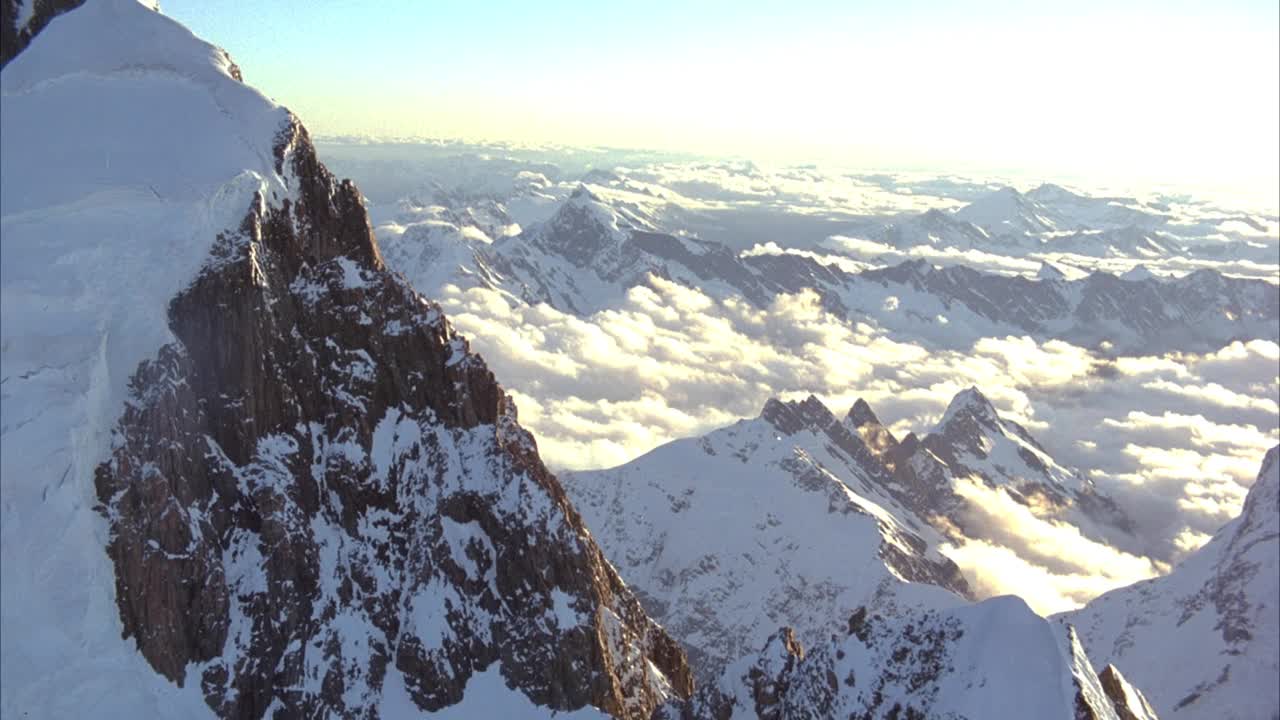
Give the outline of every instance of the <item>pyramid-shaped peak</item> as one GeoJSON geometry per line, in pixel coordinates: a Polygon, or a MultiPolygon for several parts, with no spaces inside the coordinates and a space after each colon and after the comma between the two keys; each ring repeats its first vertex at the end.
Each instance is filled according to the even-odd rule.
{"type": "Polygon", "coordinates": [[[881,425],[880,421],[868,403],[864,399],[860,398],[855,401],[847,416],[854,427],[862,427],[865,425],[881,425]]]}
{"type": "Polygon", "coordinates": [[[956,394],[949,404],[939,424],[939,429],[944,428],[957,418],[964,417],[972,417],[978,420],[984,420],[993,421],[998,419],[998,413],[988,399],[976,388],[972,386],[956,394]]]}

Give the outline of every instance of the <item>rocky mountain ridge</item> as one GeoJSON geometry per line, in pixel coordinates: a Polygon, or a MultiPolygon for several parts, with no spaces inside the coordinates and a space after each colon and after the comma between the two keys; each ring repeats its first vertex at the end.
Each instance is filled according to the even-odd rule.
{"type": "Polygon", "coordinates": [[[327,172],[298,118],[245,86],[226,55],[153,10],[128,0],[93,0],[51,22],[3,71],[5,188],[4,715],[41,707],[55,717],[93,706],[119,716],[381,717],[517,699],[541,714],[594,708],[618,718],[647,718],[658,705],[693,689],[684,651],[643,609],[600,551],[518,420],[511,399],[438,308],[386,268],[356,186],[327,172]],[[51,122],[46,111],[56,105],[77,132],[59,140],[87,153],[86,165],[30,165],[66,126],[51,122]],[[109,223],[77,222],[84,207],[133,224],[184,203],[194,203],[208,223],[194,226],[181,212],[170,225],[140,223],[119,235],[109,223]],[[80,347],[100,348],[88,377],[49,370],[80,347]],[[152,120],[186,129],[161,164],[147,165],[166,137],[147,134],[152,120]],[[110,433],[104,447],[51,445],[58,437],[91,437],[96,423],[110,433]],[[502,696],[476,697],[467,686],[497,672],[502,696]],[[32,524],[69,529],[37,553],[32,524]],[[79,601],[86,626],[46,616],[79,601]],[[91,646],[125,662],[101,674],[91,646]],[[121,306],[106,301],[134,282],[148,283],[121,306]],[[94,166],[96,147],[120,152],[110,167],[94,166]],[[115,244],[115,262],[99,262],[94,241],[115,244]],[[50,330],[67,334],[61,345],[40,340],[50,330]],[[136,673],[132,681],[100,682],[113,673],[136,673]],[[151,266],[135,277],[134,252],[151,266]],[[48,263],[60,268],[59,282],[47,282],[48,263]]]}
{"type": "Polygon", "coordinates": [[[787,627],[772,635],[757,655],[746,657],[727,670],[718,683],[700,688],[688,701],[663,708],[657,717],[667,720],[755,718],[783,719],[845,717],[873,720],[922,720],[935,717],[962,720],[1002,717],[1073,718],[1080,720],[1155,720],[1156,715],[1143,695],[1111,665],[1095,673],[1071,627],[1056,627],[1033,613],[1016,597],[1002,597],[967,606],[932,610],[891,602],[879,612],[858,608],[819,645],[806,651],[787,627]],[[993,643],[1002,650],[993,654],[987,644],[993,643]]]}
{"type": "Polygon", "coordinates": [[[955,487],[962,480],[974,480],[1046,501],[1059,521],[1083,523],[1084,532],[1092,534],[1091,522],[1124,522],[1123,514],[1077,474],[1058,465],[1023,428],[1002,417],[975,388],[959,392],[936,429],[921,441],[911,434],[900,443],[862,400],[841,420],[814,396],[798,401],[769,400],[760,415],[696,438],[674,441],[616,469],[565,473],[565,486],[607,555],[630,582],[651,614],[683,638],[703,682],[764,641],[770,631],[786,625],[806,645],[825,639],[831,620],[867,606],[903,580],[947,589],[956,597],[970,597],[969,585],[952,562],[937,551],[944,542],[984,536],[968,520],[966,500],[955,487]]]}
{"type": "MultiPolygon", "coordinates": [[[[855,273],[810,256],[790,253],[740,254],[721,244],[663,231],[659,220],[624,204],[610,202],[583,185],[547,221],[490,244],[467,240],[459,230],[445,237],[422,237],[422,243],[399,243],[393,265],[428,292],[447,283],[497,289],[517,302],[546,304],[581,316],[619,305],[630,287],[645,284],[650,274],[696,288],[713,297],[739,296],[758,307],[766,307],[780,294],[815,290],[827,311],[854,320],[870,317],[894,331],[923,334],[942,342],[968,343],[975,339],[957,328],[1024,334],[1041,339],[1060,339],[1117,353],[1214,349],[1237,338],[1279,339],[1280,289],[1273,283],[1224,276],[1207,268],[1177,279],[1123,278],[1099,270],[1082,278],[1004,276],[959,265],[939,269],[922,259],[855,273]],[[902,309],[888,314],[883,308],[888,298],[896,298],[902,309]],[[948,328],[936,327],[939,312],[948,316],[948,328]],[[449,268],[437,265],[434,258],[448,258],[449,268]]],[[[960,219],[932,210],[920,219],[931,225],[899,241],[933,243],[920,237],[938,237],[932,225],[959,227],[960,219]]],[[[958,230],[974,239],[989,233],[972,225],[958,230]]],[[[1132,241],[1147,246],[1159,242],[1136,230],[1132,241]]],[[[953,247],[955,237],[936,240],[953,247]]]]}

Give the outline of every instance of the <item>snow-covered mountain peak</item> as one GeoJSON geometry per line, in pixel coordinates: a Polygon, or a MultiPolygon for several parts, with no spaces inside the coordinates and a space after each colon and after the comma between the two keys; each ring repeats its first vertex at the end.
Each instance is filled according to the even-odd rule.
{"type": "MultiPolygon", "coordinates": [[[[622,246],[634,231],[653,230],[652,226],[636,214],[609,202],[583,184],[579,184],[571,194],[545,222],[534,228],[528,240],[544,251],[567,260],[577,268],[597,268],[609,266],[616,262],[622,246]]],[[[526,238],[511,238],[509,247],[524,242],[526,238]]]]}
{"type": "Polygon", "coordinates": [[[692,682],[681,649],[648,616],[602,555],[516,418],[509,397],[437,307],[384,267],[359,190],[326,170],[299,119],[244,84],[225,54],[151,9],[126,0],[94,0],[52,21],[1,73],[2,343],[4,373],[0,612],[3,616],[0,714],[124,717],[403,717],[478,699],[471,687],[487,672],[521,704],[571,710],[590,705],[619,717],[640,718],[692,682]]]}
{"type": "Polygon", "coordinates": [[[982,244],[989,239],[989,234],[981,228],[956,216],[950,212],[934,208],[920,214],[898,219],[884,227],[875,239],[892,246],[904,249],[920,245],[969,247],[982,244]]]}
{"type": "Polygon", "coordinates": [[[1011,187],[1006,187],[979,198],[970,204],[956,211],[955,217],[970,222],[993,233],[1018,232],[1040,233],[1056,230],[1057,226],[1048,209],[1011,187]]]}
{"type": "Polygon", "coordinates": [[[1269,450],[1265,457],[1255,483],[1248,492],[1239,520],[1238,535],[1263,539],[1280,535],[1280,445],[1269,450]]]}
{"type": "MultiPolygon", "coordinates": [[[[1257,481],[1251,490],[1252,493],[1257,493],[1259,497],[1266,498],[1258,502],[1264,502],[1267,507],[1280,506],[1280,445],[1269,450],[1264,458],[1257,481]]],[[[1248,498],[1245,505],[1248,506],[1248,498]]]]}
{"type": "Polygon", "coordinates": [[[603,548],[664,626],[684,639],[702,680],[712,676],[726,663],[762,647],[771,631],[791,625],[804,643],[822,639],[833,617],[845,617],[857,607],[870,603],[882,584],[900,579],[932,584],[966,597],[970,589],[954,564],[936,550],[943,539],[931,526],[901,510],[885,488],[890,477],[862,441],[816,397],[795,401],[770,400],[758,418],[741,421],[698,438],[673,441],[617,469],[563,474],[565,486],[603,548]],[[840,547],[837,559],[820,549],[840,547]]]}
{"type": "Polygon", "coordinates": [[[927,467],[937,460],[949,468],[948,473],[955,478],[977,476],[992,484],[1009,484],[1013,487],[1037,486],[1056,495],[1066,491],[1080,491],[1088,488],[1088,482],[1073,471],[1058,464],[1030,433],[1018,423],[1001,416],[989,400],[974,386],[957,393],[935,427],[920,443],[929,452],[928,457],[917,456],[917,471],[929,475],[935,474],[927,467]]]}
{"type": "Polygon", "coordinates": [[[197,38],[185,27],[138,0],[90,0],[75,12],[58,15],[41,33],[42,41],[29,47],[6,66],[1,80],[5,94],[25,91],[40,83],[73,74],[109,75],[122,72],[169,72],[206,86],[218,87],[218,75],[241,80],[239,69],[224,50],[197,38]],[[103,28],[113,28],[110,41],[104,41],[103,28]]]}
{"type": "Polygon", "coordinates": [[[957,393],[949,403],[940,420],[936,426],[934,432],[946,434],[954,424],[970,419],[995,430],[999,421],[999,416],[995,408],[977,387],[972,386],[957,393]]]}
{"type": "Polygon", "coordinates": [[[583,183],[579,183],[571,193],[568,199],[571,202],[575,202],[579,204],[591,203],[602,204],[602,200],[583,183]]]}

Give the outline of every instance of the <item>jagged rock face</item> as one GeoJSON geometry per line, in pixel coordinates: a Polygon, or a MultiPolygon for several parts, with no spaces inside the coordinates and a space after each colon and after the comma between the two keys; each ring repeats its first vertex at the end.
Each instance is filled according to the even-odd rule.
{"type": "Polygon", "coordinates": [[[1119,720],[1143,720],[1156,717],[1156,713],[1139,690],[1130,685],[1117,668],[1109,664],[1098,675],[1099,681],[1106,695],[1111,701],[1116,710],[1119,720]]]}
{"type": "Polygon", "coordinates": [[[1183,561],[1170,574],[1104,594],[1081,609],[1057,617],[1076,626],[1093,662],[1114,664],[1136,681],[1162,717],[1199,720],[1273,717],[1280,713],[1280,690],[1274,682],[1280,670],[1280,652],[1275,641],[1280,629],[1276,608],[1276,592],[1280,584],[1280,447],[1269,450],[1240,516],[1222,528],[1210,542],[1183,561]]]}
{"type": "Polygon", "coordinates": [[[968,531],[965,500],[956,491],[957,480],[976,479],[991,487],[1002,487],[1013,497],[1065,521],[1087,525],[1094,523],[1126,533],[1132,533],[1132,523],[1112,499],[1096,491],[1092,484],[1076,472],[1059,465],[1025,428],[1000,414],[978,388],[969,388],[955,395],[937,426],[920,441],[912,433],[898,443],[862,399],[856,402],[845,422],[861,437],[891,480],[884,487],[903,505],[925,520],[945,518],[939,529],[968,531]]]}
{"type": "Polygon", "coordinates": [[[910,457],[917,447],[918,442],[914,434],[909,433],[901,443],[887,427],[883,425],[865,400],[857,399],[845,419],[844,425],[855,433],[862,441],[866,447],[890,475],[896,473],[899,462],[910,457]]]}
{"type": "Polygon", "coordinates": [[[662,709],[656,717],[665,720],[703,718],[776,718],[780,720],[842,718],[898,720],[1072,717],[1082,720],[1155,719],[1140,694],[1114,673],[1105,685],[1087,661],[1070,628],[1054,628],[1015,599],[1001,598],[962,608],[940,609],[888,605],[889,612],[873,612],[861,607],[817,646],[804,651],[786,629],[772,636],[757,656],[745,658],[726,671],[718,683],[702,687],[688,701],[662,709]]]}
{"type": "Polygon", "coordinates": [[[688,695],[692,679],[681,649],[643,610],[598,550],[554,477],[542,465],[531,437],[518,426],[512,402],[435,306],[385,270],[357,191],[349,182],[339,183],[319,164],[305,130],[291,117],[276,141],[277,172],[287,180],[291,198],[258,198],[237,232],[220,235],[199,278],[169,306],[170,327],[178,340],[138,369],[110,459],[99,467],[95,484],[112,532],[109,553],[117,571],[117,598],[124,629],[155,670],[176,683],[199,683],[210,707],[224,717],[376,717],[382,687],[395,672],[418,707],[431,711],[459,702],[470,676],[499,661],[504,678],[537,704],[563,710],[593,705],[618,717],[643,718],[669,695],[688,695]]]}

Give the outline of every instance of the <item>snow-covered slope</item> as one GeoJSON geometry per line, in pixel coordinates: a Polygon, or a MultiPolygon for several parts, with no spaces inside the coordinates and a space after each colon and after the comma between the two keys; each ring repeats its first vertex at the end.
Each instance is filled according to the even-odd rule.
{"type": "Polygon", "coordinates": [[[1110,197],[1094,197],[1072,191],[1051,183],[1044,183],[1023,196],[1054,217],[1056,225],[1065,230],[1085,228],[1104,230],[1127,228],[1153,228],[1164,224],[1171,218],[1156,208],[1140,204],[1134,198],[1110,197]]]}
{"type": "Polygon", "coordinates": [[[769,401],[760,417],[739,422],[700,438],[671,442],[618,469],[565,474],[564,485],[606,553],[633,586],[650,612],[684,641],[700,677],[712,677],[725,665],[759,646],[781,625],[793,626],[805,642],[821,640],[833,620],[867,604],[881,586],[895,577],[931,583],[963,593],[969,592],[955,565],[937,553],[938,533],[895,503],[871,474],[879,471],[864,445],[814,397],[802,402],[769,401]]]}
{"type": "Polygon", "coordinates": [[[1072,192],[1054,184],[1044,184],[1024,194],[1011,187],[1002,188],[978,199],[953,213],[956,219],[981,227],[993,237],[1008,233],[1040,236],[1046,233],[1087,230],[1102,231],[1126,228],[1132,231],[1153,229],[1166,223],[1170,217],[1142,206],[1130,198],[1092,197],[1072,192]]]}
{"type": "Polygon", "coordinates": [[[1280,716],[1280,534],[1280,447],[1269,450],[1240,516],[1223,527],[1209,543],[1182,562],[1169,575],[1106,593],[1083,608],[1058,617],[1076,626],[1093,662],[1115,664],[1139,685],[1164,719],[1269,720],[1280,716]]]}
{"type": "Polygon", "coordinates": [[[0,74],[2,281],[2,614],[0,715],[54,717],[377,717],[458,706],[475,715],[517,706],[534,715],[593,707],[618,717],[642,718],[669,696],[688,694],[692,681],[680,647],[650,619],[603,557],[517,419],[510,399],[437,308],[386,269],[356,188],[327,173],[298,119],[244,84],[227,55],[151,9],[130,0],[92,0],[52,21],[0,74]]]}
{"type": "Polygon", "coordinates": [[[806,649],[787,628],[771,636],[759,654],[737,661],[716,684],[702,688],[687,704],[663,709],[663,718],[817,718],[990,720],[1032,718],[1048,720],[1156,720],[1143,695],[1112,668],[1096,674],[1071,630],[1036,616],[1018,597],[999,597],[975,604],[932,608],[919,605],[919,598],[886,596],[877,610],[862,608],[831,624],[826,639],[806,649]]]}
{"type": "Polygon", "coordinates": [[[0,71],[0,176],[0,203],[3,207],[0,283],[3,318],[3,596],[4,716],[42,707],[49,717],[72,717],[88,710],[100,715],[195,716],[208,711],[199,692],[181,692],[152,671],[130,644],[123,642],[114,597],[115,575],[105,554],[108,526],[94,510],[93,468],[108,456],[112,425],[125,409],[129,378],[141,362],[173,339],[166,318],[168,301],[195,277],[218,232],[238,226],[257,193],[285,195],[284,180],[274,170],[271,144],[288,117],[286,111],[232,77],[234,66],[220,49],[198,41],[180,26],[134,2],[96,2],[54,20],[28,49],[0,71]]]}
{"type": "Polygon", "coordinates": [[[760,415],[697,438],[673,441],[619,468],[565,474],[564,484],[606,554],[632,584],[651,613],[683,639],[703,680],[758,646],[779,626],[791,626],[803,644],[823,643],[834,617],[842,617],[861,606],[874,606],[879,595],[902,580],[934,585],[968,596],[968,587],[953,564],[936,550],[943,541],[985,538],[986,528],[972,526],[960,481],[981,482],[1036,501],[1037,512],[1077,525],[1086,536],[1098,536],[1097,524],[1123,534],[1126,520],[1109,499],[1095,492],[1081,476],[1060,465],[1019,425],[1001,417],[979,391],[971,388],[958,394],[935,430],[919,441],[913,433],[900,441],[879,422],[869,405],[860,400],[839,420],[815,397],[793,402],[769,401],[760,415]]]}

